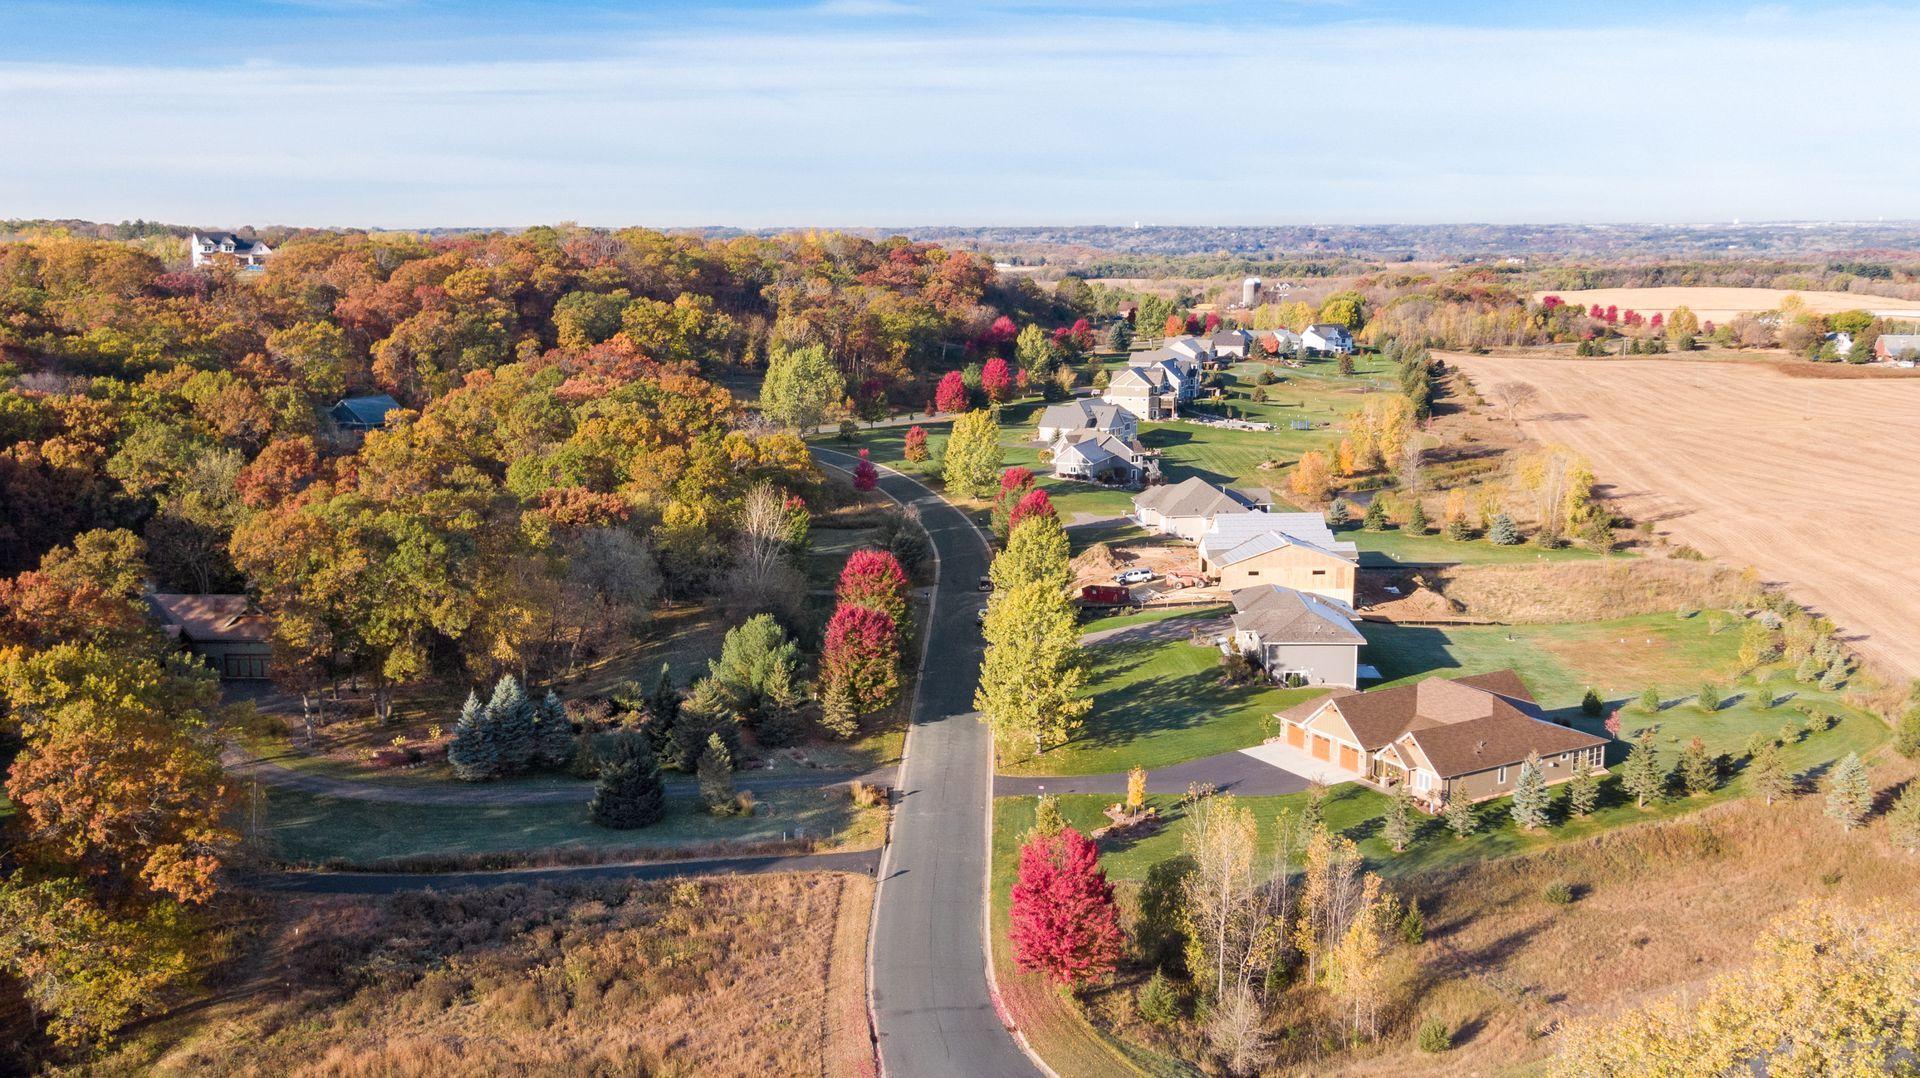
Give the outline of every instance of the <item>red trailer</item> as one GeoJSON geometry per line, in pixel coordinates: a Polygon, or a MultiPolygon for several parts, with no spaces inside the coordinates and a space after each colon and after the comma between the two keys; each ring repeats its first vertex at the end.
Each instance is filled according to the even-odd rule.
{"type": "Polygon", "coordinates": [[[1131,588],[1121,585],[1090,584],[1082,587],[1079,600],[1082,606],[1103,606],[1130,605],[1132,601],[1131,588]]]}

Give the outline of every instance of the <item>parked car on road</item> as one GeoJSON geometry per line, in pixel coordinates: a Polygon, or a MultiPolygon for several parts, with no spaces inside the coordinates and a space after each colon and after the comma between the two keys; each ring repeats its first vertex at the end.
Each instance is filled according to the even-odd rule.
{"type": "Polygon", "coordinates": [[[990,577],[984,575],[978,578],[977,590],[983,592],[988,592],[992,591],[994,587],[990,577]]]}
{"type": "Polygon", "coordinates": [[[1115,579],[1117,583],[1126,584],[1132,584],[1141,583],[1153,580],[1157,574],[1151,569],[1142,567],[1126,570],[1116,575],[1115,579]]]}

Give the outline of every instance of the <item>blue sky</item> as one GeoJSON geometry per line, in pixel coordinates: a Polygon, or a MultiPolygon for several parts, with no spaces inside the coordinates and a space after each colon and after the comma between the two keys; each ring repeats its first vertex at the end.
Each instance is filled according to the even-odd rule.
{"type": "Polygon", "coordinates": [[[591,224],[728,225],[1662,221],[1915,217],[1920,175],[1910,72],[1920,13],[1890,8],[1723,4],[1368,3],[1363,0],[1271,0],[1261,3],[825,0],[801,4],[455,3],[432,0],[202,0],[175,2],[5,0],[0,14],[0,217],[146,218],[209,225],[515,225],[569,219],[591,224]]]}

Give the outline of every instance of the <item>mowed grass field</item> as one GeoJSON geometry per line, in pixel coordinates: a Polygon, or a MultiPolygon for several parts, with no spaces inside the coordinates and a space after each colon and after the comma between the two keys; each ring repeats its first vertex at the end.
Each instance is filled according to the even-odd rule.
{"type": "Polygon", "coordinates": [[[1587,307],[1596,304],[1634,310],[1645,315],[1668,314],[1677,306],[1687,306],[1703,321],[1727,322],[1742,314],[1779,309],[1788,296],[1798,296],[1810,310],[1819,313],[1834,313],[1847,310],[1862,310],[1920,318],[1920,301],[1853,292],[1801,291],[1762,288],[1673,286],[1645,288],[1612,288],[1560,291],[1549,290],[1533,293],[1536,301],[1547,295],[1558,295],[1565,301],[1587,307]]]}
{"type": "Polygon", "coordinates": [[[1920,505],[1920,470],[1913,461],[1920,440],[1920,380],[1794,380],[1761,365],[1449,355],[1444,358],[1466,372],[1481,390],[1506,381],[1535,386],[1540,400],[1518,416],[1524,430],[1541,442],[1564,444],[1586,456],[1605,492],[1622,512],[1735,567],[1752,566],[1767,580],[1785,583],[1794,596],[1835,620],[1856,649],[1894,677],[1920,676],[1920,559],[1913,557],[1914,505],[1920,505]]]}

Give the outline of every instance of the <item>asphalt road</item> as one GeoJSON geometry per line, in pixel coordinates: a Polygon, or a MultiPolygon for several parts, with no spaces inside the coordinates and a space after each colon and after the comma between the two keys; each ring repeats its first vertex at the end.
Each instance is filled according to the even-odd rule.
{"type": "MultiPolygon", "coordinates": [[[[963,513],[914,479],[882,467],[879,488],[895,501],[916,506],[939,558],[939,575],[888,846],[882,861],[874,914],[870,977],[883,1071],[889,1078],[1027,1076],[1038,1073],[999,1018],[987,982],[986,890],[992,777],[990,734],[971,706],[984,644],[974,619],[984,597],[975,589],[991,558],[985,539],[963,513]]],[[[813,451],[822,463],[850,470],[857,457],[817,446],[813,451]]]]}

